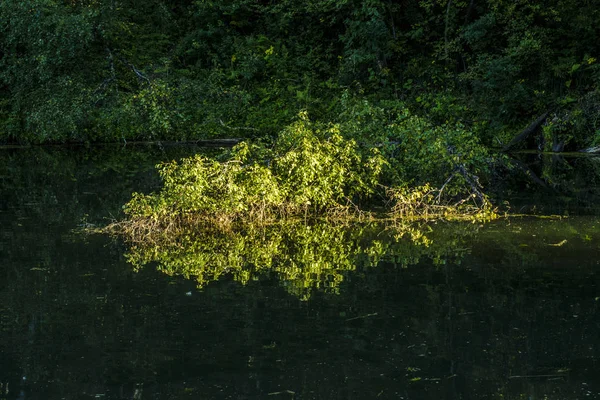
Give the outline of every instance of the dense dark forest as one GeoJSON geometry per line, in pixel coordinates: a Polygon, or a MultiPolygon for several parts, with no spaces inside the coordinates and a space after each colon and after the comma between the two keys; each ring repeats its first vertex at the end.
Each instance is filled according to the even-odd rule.
{"type": "Polygon", "coordinates": [[[457,126],[476,137],[484,147],[505,148],[515,136],[537,119],[540,132],[518,144],[545,150],[580,150],[600,145],[600,80],[598,26],[600,8],[591,0],[499,0],[371,0],[279,1],[229,0],[222,1],[106,0],[3,0],[0,4],[0,141],[23,143],[121,141],[138,140],[191,140],[214,137],[272,137],[304,110],[313,121],[392,121],[401,113],[426,119],[432,126],[457,126]]]}

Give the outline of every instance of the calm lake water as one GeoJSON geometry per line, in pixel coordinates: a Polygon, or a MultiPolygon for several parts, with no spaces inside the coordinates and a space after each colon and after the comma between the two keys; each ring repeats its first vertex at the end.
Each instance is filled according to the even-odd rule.
{"type": "Polygon", "coordinates": [[[600,226],[596,162],[580,159],[530,160],[531,169],[553,184],[545,189],[522,177],[511,177],[507,184],[511,205],[523,210],[570,215],[562,218],[515,218],[482,225],[441,223],[408,227],[385,227],[378,225],[333,226],[323,223],[284,225],[257,231],[184,237],[174,246],[130,248],[115,238],[80,233],[87,224],[101,225],[121,216],[120,209],[134,191],[150,191],[160,186],[152,165],[203,150],[189,147],[110,147],[94,148],[0,149],[0,399],[546,399],[600,399],[600,226]]]}

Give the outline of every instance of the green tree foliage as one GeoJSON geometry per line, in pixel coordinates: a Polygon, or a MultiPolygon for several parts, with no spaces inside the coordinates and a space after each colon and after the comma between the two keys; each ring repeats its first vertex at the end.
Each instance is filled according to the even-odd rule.
{"type": "Polygon", "coordinates": [[[598,10],[591,1],[582,3],[558,1],[542,3],[527,1],[512,2],[496,2],[487,9],[476,10],[480,16],[465,28],[462,34],[462,43],[475,50],[469,57],[469,69],[463,74],[471,83],[476,101],[492,113],[499,113],[507,123],[518,121],[524,115],[531,115],[531,111],[541,112],[570,98],[577,98],[591,90],[596,90],[598,83],[594,77],[595,57],[599,49],[596,42],[588,39],[597,34],[594,21],[598,18],[598,10]]]}
{"type": "Polygon", "coordinates": [[[341,100],[343,111],[339,118],[341,129],[346,136],[361,141],[366,149],[378,147],[389,164],[385,168],[384,181],[386,185],[397,186],[411,184],[421,185],[429,182],[440,186],[456,171],[463,168],[477,175],[485,173],[491,159],[489,153],[472,130],[459,123],[434,124],[427,119],[414,114],[407,106],[400,102],[385,102],[377,106],[365,100],[357,100],[345,94],[341,100]]]}
{"type": "Polygon", "coordinates": [[[73,7],[50,0],[10,1],[0,3],[0,95],[2,136],[29,141],[63,140],[74,139],[85,120],[84,116],[89,89],[88,85],[90,76],[85,70],[86,61],[90,58],[93,39],[93,20],[96,15],[95,10],[82,7],[73,7]]]}
{"type": "Polygon", "coordinates": [[[248,0],[204,1],[43,0],[4,0],[0,6],[0,138],[4,141],[36,142],[61,141],[111,141],[137,139],[185,140],[211,136],[272,136],[291,123],[300,111],[306,110],[318,121],[333,122],[339,114],[339,99],[344,90],[381,108],[391,100],[400,100],[417,115],[427,117],[434,125],[461,124],[488,147],[506,144],[517,131],[543,112],[554,111],[575,128],[568,134],[560,130],[547,133],[572,150],[598,144],[595,100],[599,81],[597,26],[600,11],[593,1],[555,0],[548,2],[537,1],[409,0],[398,3],[387,0],[350,0],[257,2],[248,0]]]}

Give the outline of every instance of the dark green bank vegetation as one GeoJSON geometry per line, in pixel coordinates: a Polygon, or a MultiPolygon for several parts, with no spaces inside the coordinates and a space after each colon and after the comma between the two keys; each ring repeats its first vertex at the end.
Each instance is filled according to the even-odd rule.
{"type": "Polygon", "coordinates": [[[594,2],[567,0],[540,1],[408,0],[400,2],[347,0],[258,2],[249,0],[201,1],[7,0],[0,3],[0,143],[32,144],[77,142],[186,141],[231,138],[246,139],[222,160],[195,158],[160,167],[166,188],[154,197],[137,196],[126,208],[130,216],[204,214],[226,219],[259,215],[263,218],[344,208],[364,209],[367,203],[397,215],[470,214],[491,209],[484,193],[498,170],[523,171],[535,182],[545,180],[500,154],[517,149],[597,152],[600,148],[600,78],[598,30],[599,9],[594,2]]]}
{"type": "Polygon", "coordinates": [[[248,0],[208,1],[175,1],[151,0],[146,2],[90,0],[5,0],[0,7],[0,141],[28,143],[142,140],[191,140],[209,137],[272,137],[294,120],[299,111],[306,110],[315,120],[333,123],[345,109],[341,93],[367,100],[390,111],[402,105],[435,124],[460,122],[490,148],[507,146],[519,132],[543,115],[533,146],[548,150],[579,150],[600,145],[598,111],[600,105],[597,24],[600,11],[594,1],[534,1],[405,0],[399,3],[381,0],[362,2],[350,0],[257,2],[248,0]]]}

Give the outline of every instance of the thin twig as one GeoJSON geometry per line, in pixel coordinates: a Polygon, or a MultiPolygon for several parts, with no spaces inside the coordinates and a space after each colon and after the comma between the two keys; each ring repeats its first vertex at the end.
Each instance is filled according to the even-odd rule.
{"type": "Polygon", "coordinates": [[[367,318],[369,317],[376,316],[379,314],[377,313],[370,313],[372,314],[368,314],[361,316],[354,317],[352,318],[346,319],[346,322],[354,320],[367,318]]]}
{"type": "Polygon", "coordinates": [[[449,20],[449,16],[452,0],[449,0],[447,6],[445,22],[444,40],[445,44],[445,58],[447,62],[448,56],[448,36],[449,20]]]}
{"type": "Polygon", "coordinates": [[[509,379],[513,379],[530,378],[550,378],[561,377],[565,377],[568,375],[564,374],[543,374],[541,375],[523,375],[509,376],[509,379]]]}
{"type": "Polygon", "coordinates": [[[276,395],[284,394],[288,394],[295,395],[295,392],[290,390],[285,390],[281,391],[268,393],[269,396],[276,395]]]}
{"type": "Polygon", "coordinates": [[[439,190],[438,194],[436,198],[436,202],[439,203],[441,198],[442,193],[448,183],[452,180],[456,173],[455,171],[446,181],[439,190]]]}
{"type": "MultiPolygon", "coordinates": [[[[149,78],[148,78],[143,74],[131,63],[126,59],[123,58],[118,55],[114,56],[122,63],[129,67],[138,77],[139,78],[146,81],[149,86],[151,86],[151,82],[149,78]]],[[[109,53],[110,58],[112,59],[113,54],[110,49],[106,49],[109,53]]]]}
{"type": "Polygon", "coordinates": [[[220,124],[224,127],[231,130],[247,130],[258,131],[258,129],[250,127],[233,127],[226,125],[220,118],[219,120],[220,124]]]}

